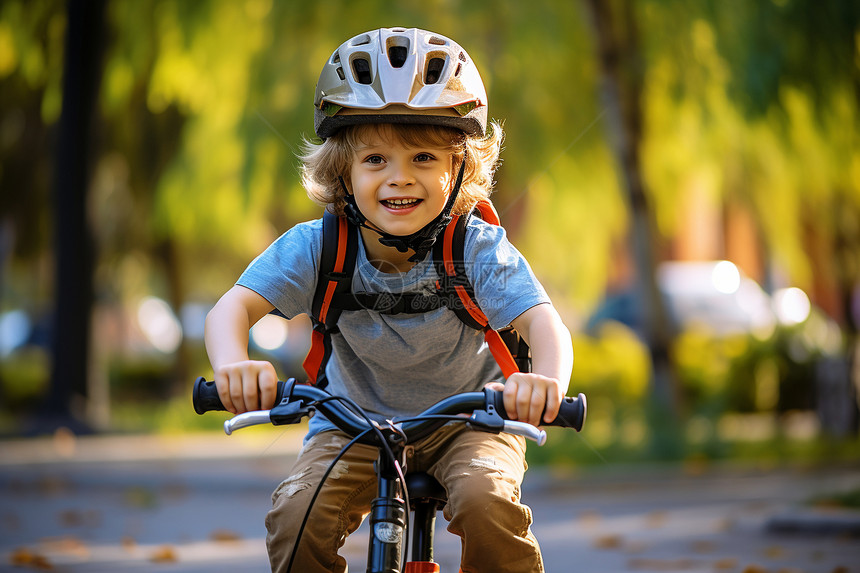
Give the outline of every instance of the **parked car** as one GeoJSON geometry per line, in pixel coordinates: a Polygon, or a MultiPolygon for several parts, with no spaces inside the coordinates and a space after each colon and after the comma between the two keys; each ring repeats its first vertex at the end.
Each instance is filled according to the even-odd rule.
{"type": "MultiPolygon", "coordinates": [[[[744,275],[733,262],[722,261],[681,262],[677,261],[661,263],[657,269],[656,280],[672,325],[677,330],[698,327],[709,329],[719,336],[739,333],[752,333],[764,337],[772,333],[777,323],[777,316],[774,311],[771,298],[756,281],[744,275]]],[[[633,288],[609,295],[592,315],[586,327],[587,331],[593,331],[602,323],[608,320],[618,321],[641,333],[643,329],[643,313],[633,288]]]]}

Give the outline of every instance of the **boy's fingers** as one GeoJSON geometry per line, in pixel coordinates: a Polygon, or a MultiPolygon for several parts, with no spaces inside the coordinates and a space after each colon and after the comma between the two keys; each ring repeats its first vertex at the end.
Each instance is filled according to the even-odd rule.
{"type": "Polygon", "coordinates": [[[512,375],[507,381],[504,387],[503,395],[505,408],[508,418],[512,420],[518,420],[517,411],[517,400],[518,386],[516,378],[512,375]]]}
{"type": "Polygon", "coordinates": [[[543,420],[544,422],[549,423],[553,421],[558,415],[561,403],[561,393],[557,387],[550,386],[547,392],[546,405],[543,420]]]}
{"type": "Polygon", "coordinates": [[[215,376],[216,387],[218,390],[219,397],[226,410],[235,414],[235,407],[233,404],[230,394],[230,381],[228,376],[216,373],[215,376]]]}
{"type": "Polygon", "coordinates": [[[496,391],[504,391],[505,385],[498,382],[490,382],[486,384],[485,383],[485,388],[488,389],[496,391]]]}
{"type": "Polygon", "coordinates": [[[532,384],[524,383],[519,385],[516,404],[517,408],[518,419],[531,423],[540,416],[540,411],[534,412],[538,405],[535,404],[535,397],[536,389],[532,384]]]}
{"type": "Polygon", "coordinates": [[[237,414],[246,411],[244,403],[243,386],[243,377],[241,373],[237,373],[239,374],[231,376],[230,383],[230,395],[234,408],[234,413],[237,414]]]}
{"type": "Polygon", "coordinates": [[[541,425],[542,416],[546,405],[546,398],[545,393],[541,392],[538,388],[534,388],[532,394],[532,399],[529,412],[529,423],[536,427],[541,425]]]}
{"type": "Polygon", "coordinates": [[[246,411],[259,410],[258,374],[252,369],[244,373],[242,383],[242,392],[244,403],[244,410],[246,411]]]}
{"type": "Polygon", "coordinates": [[[274,406],[277,392],[277,376],[273,367],[264,369],[260,374],[259,378],[260,394],[260,409],[269,409],[274,406]]]}
{"type": "Polygon", "coordinates": [[[245,399],[245,391],[248,374],[247,370],[243,367],[237,367],[231,376],[231,383],[230,390],[231,398],[236,409],[236,413],[243,413],[249,410],[248,406],[245,399]]]}

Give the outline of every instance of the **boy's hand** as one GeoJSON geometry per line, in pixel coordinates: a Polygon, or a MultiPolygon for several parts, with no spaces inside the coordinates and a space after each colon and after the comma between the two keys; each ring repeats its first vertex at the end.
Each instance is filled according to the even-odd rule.
{"type": "Polygon", "coordinates": [[[487,386],[493,389],[503,390],[504,405],[509,419],[523,421],[538,427],[543,422],[550,423],[557,417],[563,396],[563,389],[558,380],[533,373],[514,373],[507,380],[503,387],[500,383],[494,383],[487,386]]]}
{"type": "Polygon", "coordinates": [[[215,369],[214,378],[220,399],[227,410],[233,414],[263,409],[269,409],[274,406],[277,389],[277,376],[274,366],[269,362],[248,360],[224,365],[215,369]]]}

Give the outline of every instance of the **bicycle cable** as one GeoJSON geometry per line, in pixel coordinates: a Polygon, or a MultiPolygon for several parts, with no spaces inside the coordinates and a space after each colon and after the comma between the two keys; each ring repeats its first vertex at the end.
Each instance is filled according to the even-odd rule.
{"type": "Polygon", "coordinates": [[[315,504],[317,498],[320,493],[325,482],[337,463],[349,450],[357,441],[373,430],[367,429],[359,434],[343,447],[330,464],[324,473],[312,497],[304,516],[296,537],[290,556],[286,572],[290,573],[304,529],[309,518],[311,511],[315,504]]]}
{"type": "MultiPolygon", "coordinates": [[[[374,422],[360,406],[347,397],[330,395],[325,398],[308,403],[309,407],[330,401],[336,400],[343,403],[366,421],[370,427],[359,434],[346,444],[329,465],[318,484],[307,509],[292,549],[286,572],[290,573],[300,540],[314,504],[328,477],[336,464],[356,442],[372,431],[376,434],[381,448],[392,462],[404,491],[406,482],[402,468],[390,447],[378,424],[374,422]]],[[[407,496],[406,503],[406,527],[404,531],[407,541],[404,545],[403,559],[407,559],[408,539],[408,517],[410,509],[407,496]]]]}

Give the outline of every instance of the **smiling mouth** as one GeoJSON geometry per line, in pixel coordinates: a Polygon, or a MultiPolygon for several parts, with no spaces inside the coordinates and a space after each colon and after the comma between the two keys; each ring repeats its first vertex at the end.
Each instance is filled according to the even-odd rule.
{"type": "Polygon", "coordinates": [[[423,200],[414,198],[409,198],[407,199],[394,199],[382,200],[381,203],[387,208],[396,210],[399,209],[406,209],[417,205],[423,200]]]}

